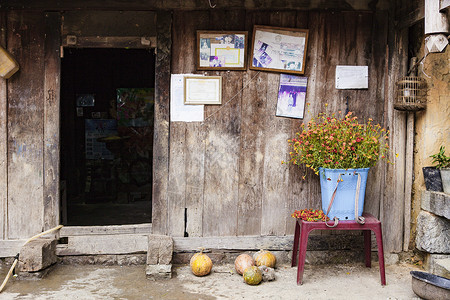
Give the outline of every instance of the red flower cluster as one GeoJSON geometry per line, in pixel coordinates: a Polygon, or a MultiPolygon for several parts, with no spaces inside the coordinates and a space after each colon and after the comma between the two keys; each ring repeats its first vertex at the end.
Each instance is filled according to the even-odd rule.
{"type": "Polygon", "coordinates": [[[357,117],[353,116],[351,111],[346,115],[338,119],[335,114],[329,115],[322,112],[316,117],[309,121],[306,129],[304,124],[301,125],[301,131],[297,133],[295,138],[288,141],[292,149],[290,162],[297,165],[305,165],[317,174],[319,167],[335,169],[366,168],[374,166],[380,158],[386,159],[389,148],[387,141],[389,132],[388,132],[378,124],[373,124],[373,120],[369,119],[365,124],[360,124],[357,117]]]}
{"type": "Polygon", "coordinates": [[[302,220],[311,222],[324,221],[329,221],[329,217],[324,214],[322,210],[308,209],[303,209],[299,211],[297,209],[291,216],[294,218],[302,219],[302,220]]]}

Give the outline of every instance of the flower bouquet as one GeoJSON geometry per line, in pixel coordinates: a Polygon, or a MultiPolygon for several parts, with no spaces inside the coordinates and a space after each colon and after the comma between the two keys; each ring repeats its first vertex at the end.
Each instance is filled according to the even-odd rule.
{"type": "Polygon", "coordinates": [[[301,131],[296,133],[296,137],[288,141],[291,149],[290,156],[290,162],[296,165],[304,165],[312,170],[317,174],[321,173],[320,180],[322,195],[322,208],[326,215],[331,214],[338,218],[345,219],[358,218],[362,213],[366,181],[369,168],[374,166],[380,158],[389,162],[387,156],[389,149],[387,142],[389,132],[376,123],[371,119],[364,123],[360,123],[357,117],[350,112],[343,116],[338,115],[332,114],[320,113],[305,125],[301,124],[301,131]],[[348,200],[355,199],[354,205],[348,200]],[[335,204],[332,210],[333,200],[335,204]]]}

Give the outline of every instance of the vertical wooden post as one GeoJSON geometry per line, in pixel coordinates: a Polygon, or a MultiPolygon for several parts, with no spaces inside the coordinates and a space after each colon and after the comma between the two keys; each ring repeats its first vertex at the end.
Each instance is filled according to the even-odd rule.
{"type": "Polygon", "coordinates": [[[169,144],[169,125],[170,79],[171,37],[171,28],[172,20],[170,11],[161,11],[157,13],[157,50],[155,72],[155,110],[153,166],[152,217],[152,229],[154,233],[161,234],[167,234],[168,222],[168,205],[167,201],[168,197],[169,144]]]}
{"type": "MultiPolygon", "coordinates": [[[[5,239],[5,235],[7,207],[7,160],[7,83],[6,79],[0,79],[0,239],[5,239]]],[[[7,32],[6,23],[6,12],[2,11],[0,14],[0,45],[6,49],[6,30],[7,32]]]]}
{"type": "Polygon", "coordinates": [[[60,216],[59,206],[60,200],[60,192],[59,188],[60,176],[59,164],[60,160],[60,146],[59,142],[60,118],[60,75],[61,71],[60,64],[60,14],[55,12],[47,12],[45,16],[44,72],[44,121],[43,162],[44,186],[43,190],[44,210],[44,230],[52,228],[59,224],[60,216]]]}
{"type": "Polygon", "coordinates": [[[411,212],[412,185],[413,181],[413,155],[414,133],[414,119],[415,115],[414,112],[407,112],[406,139],[405,167],[405,191],[404,220],[404,224],[403,251],[408,251],[409,246],[410,234],[411,212]]]}

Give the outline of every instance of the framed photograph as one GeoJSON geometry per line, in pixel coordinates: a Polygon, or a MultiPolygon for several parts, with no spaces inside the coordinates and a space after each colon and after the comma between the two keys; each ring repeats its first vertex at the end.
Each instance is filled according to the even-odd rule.
{"type": "Polygon", "coordinates": [[[306,53],[308,37],[308,30],[304,29],[287,28],[283,28],[255,25],[253,31],[253,36],[251,50],[250,65],[250,69],[256,70],[269,71],[297,74],[304,74],[305,70],[306,53]]]}
{"type": "Polygon", "coordinates": [[[221,104],[222,98],[222,76],[184,76],[184,104],[191,105],[216,104],[221,104]]]}
{"type": "Polygon", "coordinates": [[[307,81],[307,77],[298,76],[285,74],[281,74],[280,77],[276,116],[303,119],[304,115],[305,102],[306,96],[307,81]]]}
{"type": "Polygon", "coordinates": [[[246,70],[247,66],[247,39],[248,33],[245,31],[229,32],[207,31],[197,31],[197,70],[246,70]]]}

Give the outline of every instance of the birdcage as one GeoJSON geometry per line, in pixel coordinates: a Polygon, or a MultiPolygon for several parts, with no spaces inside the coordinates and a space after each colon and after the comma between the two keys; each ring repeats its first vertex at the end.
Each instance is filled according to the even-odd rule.
{"type": "Polygon", "coordinates": [[[396,83],[397,89],[396,101],[394,105],[394,109],[405,111],[415,111],[422,110],[426,108],[426,81],[422,78],[415,76],[408,76],[402,78],[396,83]]]}

